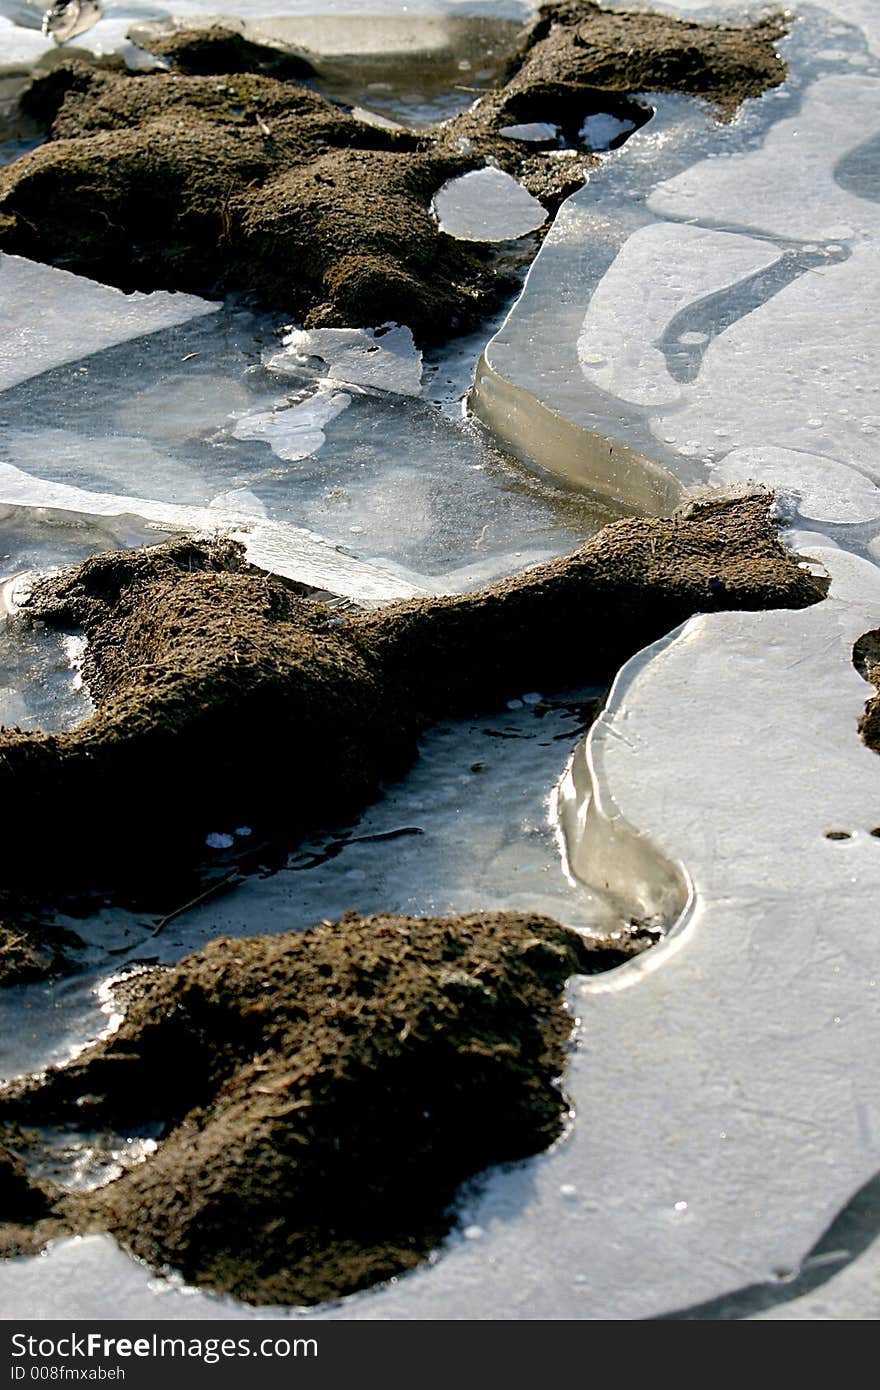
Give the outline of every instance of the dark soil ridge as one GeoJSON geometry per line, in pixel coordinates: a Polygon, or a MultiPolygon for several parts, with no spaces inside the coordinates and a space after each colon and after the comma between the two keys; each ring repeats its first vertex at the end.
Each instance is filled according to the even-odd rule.
{"type": "Polygon", "coordinates": [[[423,1261],[452,1226],[459,1183],[494,1164],[526,1158],[558,1138],[569,1108],[559,1086],[572,1022],[559,997],[567,977],[619,965],[644,945],[635,939],[584,939],[547,919],[508,912],[447,919],[355,915],[300,933],[245,939],[220,939],[174,966],[137,977],[126,986],[127,1013],[119,1031],[62,1068],[13,1083],[0,1096],[0,1255],[33,1254],[56,1236],[105,1230],[152,1267],[177,1269],[191,1283],[256,1303],[311,1304],[339,1297],[400,1273],[423,1261]],[[151,1120],[164,1127],[157,1153],[104,1187],[81,1197],[30,1181],[15,1150],[24,1148],[21,1125],[68,1125],[81,1132],[105,1125],[122,1134],[151,1120]]]}
{"type": "Polygon", "coordinates": [[[867,701],[858,725],[858,729],[865,744],[874,751],[880,753],[880,629],[874,629],[861,636],[853,646],[853,664],[865,681],[877,687],[877,692],[867,701]]]}
{"type": "MultiPolygon", "coordinates": [[[[0,249],[43,260],[128,290],[182,290],[212,296],[238,291],[311,327],[407,323],[421,344],[474,328],[513,285],[492,247],[459,241],[439,231],[429,204],[445,180],[493,161],[522,181],[551,213],[584,181],[595,157],[582,153],[564,159],[499,136],[505,124],[548,119],[576,131],[586,115],[604,109],[644,122],[648,111],[632,97],[641,90],[681,91],[706,98],[727,119],[744,99],[783,81],[787,70],[773,48],[785,25],[778,19],[743,28],[698,25],[637,12],[608,13],[587,2],[546,8],[528,32],[505,83],[462,115],[424,132],[387,130],[368,125],[303,86],[277,79],[279,53],[221,28],[178,34],[156,46],[176,59],[178,71],[136,74],[107,70],[72,57],[35,81],[22,100],[24,113],[48,130],[47,142],[0,171],[0,249]]],[[[522,245],[523,258],[533,254],[539,237],[522,245]]]]}
{"type": "Polygon", "coordinates": [[[763,496],[705,501],[667,519],[625,520],[608,526],[577,551],[472,594],[401,602],[374,613],[348,613],[303,595],[302,587],[249,566],[236,542],[176,541],[147,550],[101,554],[36,586],[23,620],[83,628],[88,640],[83,672],[97,708],[77,729],[56,733],[0,729],[0,794],[3,806],[4,880],[8,892],[47,903],[92,890],[132,894],[139,904],[167,911],[193,895],[188,872],[205,857],[205,833],[242,824],[277,830],[286,844],[351,817],[414,760],[419,733],[433,720],[497,707],[525,690],[551,691],[608,680],[628,657],[700,611],[808,606],[823,597],[825,586],[784,550],[763,496]]]}

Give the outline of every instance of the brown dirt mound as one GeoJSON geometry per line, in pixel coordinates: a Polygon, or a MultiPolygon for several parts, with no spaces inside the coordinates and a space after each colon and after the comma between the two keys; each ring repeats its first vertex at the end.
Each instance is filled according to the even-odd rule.
{"type": "Polygon", "coordinates": [[[177,73],[188,76],[209,76],[251,73],[282,80],[300,81],[314,77],[314,68],[306,59],[281,47],[255,41],[249,38],[230,24],[217,23],[202,29],[188,29],[169,32],[149,43],[148,51],[172,63],[177,73]]]}
{"type": "Polygon", "coordinates": [[[154,908],[182,902],[180,873],[199,857],[205,833],[223,824],[275,825],[289,841],[349,816],[376,794],[382,779],[398,775],[414,755],[418,732],[432,719],[491,707],[528,689],[550,690],[606,680],[627,657],[695,613],[725,608],[803,607],[823,597],[823,585],[799,566],[778,540],[764,496],[703,504],[670,519],[623,521],[607,527],[573,554],[467,596],[398,603],[376,613],[347,614],[302,596],[297,586],[245,564],[237,545],[177,542],[146,551],[103,554],[35,589],[30,612],[44,622],[83,627],[89,642],[84,673],[97,704],[95,714],[69,733],[0,731],[0,795],[15,812],[3,826],[7,885],[49,895],[93,888],[124,888],[154,908]]]}
{"type": "MultiPolygon", "coordinates": [[[[172,968],[139,977],[128,985],[127,1015],[119,1031],[64,1068],[15,1084],[0,1100],[3,1121],[117,1128],[159,1120],[165,1132],[155,1156],[85,1198],[55,1195],[51,1217],[24,1235],[33,1245],[62,1232],[105,1230],[154,1267],[172,1266],[194,1283],[254,1302],[313,1303],[349,1293],[415,1266],[450,1229],[457,1185],[491,1165],[527,1157],[559,1136],[568,1107],[559,1087],[571,1022],[559,999],[568,975],[606,969],[640,950],[639,941],[587,941],[544,918],[494,913],[453,919],[350,916],[300,935],[219,940],[172,968]]],[[[15,1220],[15,1228],[0,1227],[0,1251],[22,1248],[22,1224],[50,1214],[45,1192],[29,1189],[19,1166],[0,1153],[0,1220],[15,1220]]]]}
{"type": "Polygon", "coordinates": [[[702,97],[713,104],[726,120],[732,117],[743,101],[782,83],[788,73],[774,46],[788,30],[780,14],[747,26],[705,25],[639,11],[610,12],[579,0],[545,6],[523,52],[515,61],[501,97],[508,115],[518,121],[559,120],[547,103],[579,100],[579,95],[592,90],[632,95],[655,92],[675,92],[702,97]]]}
{"type": "Polygon", "coordinates": [[[211,295],[240,290],[312,327],[405,322],[422,343],[473,327],[510,287],[493,250],[441,234],[430,211],[431,198],[447,179],[494,160],[533,189],[550,212],[584,179],[594,160],[587,153],[562,161],[498,135],[509,121],[542,119],[577,127],[589,111],[611,109],[643,121],[647,113],[630,95],[646,88],[698,93],[730,116],[741,100],[783,80],[785,69],[772,47],[783,27],[772,20],[748,29],[716,29],[640,14],[608,14],[584,3],[552,8],[531,28],[508,83],[450,122],[419,133],[376,129],[303,87],[278,80],[278,50],[246,42],[230,29],[174,35],[173,44],[188,71],[124,74],[70,59],[36,81],[24,100],[26,114],[46,126],[48,141],[0,171],[0,248],[59,265],[128,290],[176,289],[211,295]]]}
{"type": "MultiPolygon", "coordinates": [[[[855,644],[853,651],[853,662],[860,674],[867,682],[876,686],[880,692],[880,628],[865,633],[855,644]]],[[[864,742],[876,752],[880,753],[880,693],[877,693],[868,700],[859,722],[858,728],[864,742]]]]}

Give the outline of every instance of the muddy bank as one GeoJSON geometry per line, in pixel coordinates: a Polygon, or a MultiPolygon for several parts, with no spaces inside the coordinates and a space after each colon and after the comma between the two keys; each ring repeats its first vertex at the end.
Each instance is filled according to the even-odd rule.
{"type": "MultiPolygon", "coordinates": [[[[178,70],[137,74],[101,69],[72,57],[35,81],[22,100],[24,113],[47,129],[47,142],[0,171],[0,247],[132,290],[177,289],[213,296],[239,290],[311,327],[407,322],[421,343],[474,327],[512,285],[492,249],[440,233],[429,205],[447,179],[494,161],[529,187],[550,212],[583,181],[595,158],[582,149],[560,159],[558,149],[528,147],[499,134],[511,122],[558,121],[568,142],[588,113],[609,110],[641,124],[649,112],[631,97],[641,90],[684,91],[704,96],[728,117],[743,99],[783,80],[785,70],[772,47],[783,28],[771,20],[749,29],[721,29],[637,14],[606,14],[588,3],[547,10],[528,31],[505,82],[461,116],[425,131],[391,130],[366,123],[298,83],[282,79],[299,60],[224,28],[173,35],[157,46],[180,64],[178,70]]],[[[520,254],[534,254],[534,240],[520,254]]]]}
{"type": "Polygon", "coordinates": [[[807,606],[823,596],[823,587],[780,545],[764,496],[702,504],[670,519],[622,521],[606,528],[576,552],[469,595],[399,603],[374,613],[345,613],[302,594],[301,587],[248,566],[235,543],[176,542],[145,551],[101,554],[37,587],[22,619],[83,628],[88,640],[84,676],[96,704],[95,713],[74,730],[58,733],[0,730],[0,793],[7,810],[4,829],[6,887],[51,897],[91,889],[129,893],[139,905],[168,910],[182,902],[187,870],[205,858],[204,835],[223,826],[276,827],[288,843],[353,815],[414,758],[418,734],[432,719],[493,708],[519,693],[605,682],[629,656],[698,611],[807,606]]]}
{"type": "Polygon", "coordinates": [[[152,971],[128,983],[122,1028],[62,1069],[13,1085],[0,1099],[4,1138],[13,1147],[18,1123],[126,1130],[153,1120],[164,1127],[156,1154],[91,1195],[73,1196],[29,1186],[18,1161],[0,1149],[0,1252],[14,1254],[62,1233],[106,1231],[154,1267],[178,1269],[188,1281],[256,1303],[313,1303],[346,1294],[416,1266],[451,1229],[457,1185],[492,1164],[524,1158],[548,1146],[563,1129],[568,1106],[559,1086],[571,1023],[559,996],[569,974],[607,969],[641,949],[639,940],[588,941],[544,918],[494,913],[449,919],[356,916],[284,936],[219,940],[170,969],[152,971]]]}

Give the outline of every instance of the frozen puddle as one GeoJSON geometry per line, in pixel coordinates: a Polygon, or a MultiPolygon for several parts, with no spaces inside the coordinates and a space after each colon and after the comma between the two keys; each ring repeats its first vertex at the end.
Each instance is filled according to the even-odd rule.
{"type": "MultiPolygon", "coordinates": [[[[0,261],[0,289],[8,312],[0,329],[0,382],[6,381],[0,413],[0,504],[90,517],[125,517],[165,530],[232,531],[242,539],[254,564],[364,602],[467,588],[570,550],[612,517],[609,511],[561,491],[538,474],[525,474],[460,410],[437,408],[445,380],[461,373],[457,347],[424,365],[408,330],[399,326],[280,333],[273,318],[178,295],[130,296],[65,273],[7,256],[0,261]],[[78,353],[68,302],[80,312],[83,349],[78,353]]],[[[62,544],[48,562],[61,565],[69,560],[62,544]]]]}
{"type": "MultiPolygon", "coordinates": [[[[87,918],[61,920],[87,943],[83,960],[92,972],[48,986],[38,984],[0,991],[0,1077],[21,1074],[71,1054],[98,1032],[108,951],[112,951],[114,972],[124,971],[144,960],[176,960],[220,934],[239,935],[300,929],[349,910],[427,915],[506,907],[551,915],[585,931],[618,928],[621,910],[608,896],[566,879],[549,805],[555,784],[562,775],[574,740],[593,714],[599,690],[543,699],[533,692],[515,708],[482,718],[438,725],[423,736],[416,765],[356,821],[301,845],[277,872],[247,876],[235,889],[175,918],[154,935],[157,918],[106,906],[87,918]]],[[[212,837],[219,872],[224,871],[223,849],[244,844],[234,825],[217,825],[212,837]]]]}
{"type": "Polygon", "coordinates": [[[34,730],[58,731],[73,728],[91,714],[94,706],[82,682],[81,669],[84,646],[83,638],[75,634],[59,635],[23,625],[20,621],[0,615],[0,726],[34,730]]]}

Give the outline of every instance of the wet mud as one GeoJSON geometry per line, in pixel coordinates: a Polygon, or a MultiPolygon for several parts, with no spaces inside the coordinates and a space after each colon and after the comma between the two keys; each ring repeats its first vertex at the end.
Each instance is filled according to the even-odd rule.
{"type": "MultiPolygon", "coordinates": [[[[551,213],[585,178],[596,158],[575,144],[565,158],[554,148],[526,147],[499,134],[508,123],[557,121],[568,143],[588,114],[609,110],[641,124],[650,112],[633,97],[645,90],[683,91],[707,98],[723,118],[732,115],[742,100],[784,80],[785,68],[773,49],[783,25],[770,19],[748,29],[699,26],[639,13],[607,14],[589,3],[546,9],[527,33],[504,81],[460,116],[425,130],[388,129],[369,124],[298,82],[303,59],[221,28],[172,35],[157,46],[178,65],[169,72],[127,73],[71,57],[36,79],[21,101],[23,114],[47,130],[47,142],[0,171],[0,249],[55,264],[127,290],[182,290],[212,297],[237,291],[310,327],[407,323],[421,344],[473,328],[512,288],[511,272],[491,247],[455,239],[439,231],[430,203],[445,181],[492,161],[522,181],[551,213]]],[[[539,237],[520,248],[522,260],[535,253],[539,237]]]]}
{"type": "Polygon", "coordinates": [[[639,937],[587,940],[543,918],[505,912],[446,919],[351,915],[303,933],[245,939],[220,939],[171,968],[148,972],[127,983],[122,1004],[127,1014],[118,1032],[64,1067],[12,1085],[0,1097],[0,1254],[31,1252],[57,1235],[107,1230],[127,1249],[156,1268],[179,1270],[189,1282],[255,1303],[313,1303],[335,1298],[402,1272],[423,1261],[453,1225],[458,1184],[495,1164],[522,1159],[548,1146],[563,1131],[568,1107],[559,1085],[572,1022],[559,997],[568,975],[608,969],[644,948],[639,937]],[[156,1154],[97,1191],[77,1196],[29,1182],[15,1147],[34,1157],[25,1130],[32,1126],[110,1127],[122,1134],[149,1121],[163,1127],[156,1154]]]}

